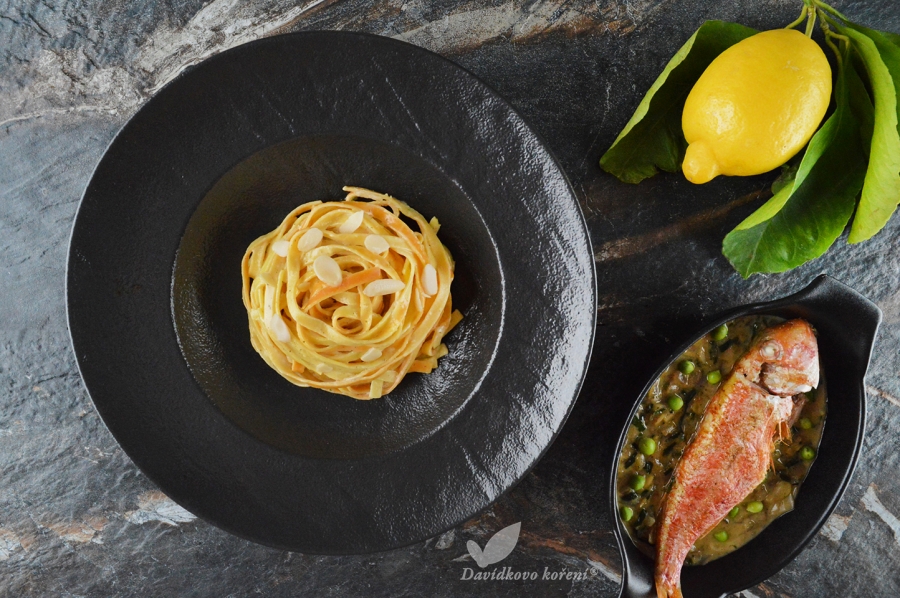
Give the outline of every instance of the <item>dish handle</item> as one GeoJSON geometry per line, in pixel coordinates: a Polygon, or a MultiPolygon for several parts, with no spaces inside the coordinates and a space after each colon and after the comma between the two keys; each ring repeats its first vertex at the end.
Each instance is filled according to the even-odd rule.
{"type": "Polygon", "coordinates": [[[623,540],[620,532],[617,536],[623,560],[622,586],[620,591],[619,598],[657,598],[653,572],[653,562],[636,548],[629,540],[623,540]]]}

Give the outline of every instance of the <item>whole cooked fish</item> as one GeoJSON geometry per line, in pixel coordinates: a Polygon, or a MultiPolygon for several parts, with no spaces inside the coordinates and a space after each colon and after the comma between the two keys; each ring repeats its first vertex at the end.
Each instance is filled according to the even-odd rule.
{"type": "Polygon", "coordinates": [[[695,542],[707,533],[764,480],[771,463],[775,436],[789,434],[789,423],[796,412],[793,396],[810,390],[819,384],[819,356],[814,330],[805,320],[795,319],[767,329],[738,362],[708,405],[698,430],[675,469],[672,485],[663,505],[656,535],[657,554],[655,576],[658,598],[681,598],[680,575],[685,558],[695,542]]]}

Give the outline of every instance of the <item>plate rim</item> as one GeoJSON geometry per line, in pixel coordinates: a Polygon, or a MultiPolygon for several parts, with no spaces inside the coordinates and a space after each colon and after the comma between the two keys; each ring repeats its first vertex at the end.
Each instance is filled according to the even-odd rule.
{"type": "MultiPolygon", "coordinates": [[[[208,515],[186,508],[184,499],[159,482],[156,476],[124,449],[119,432],[114,431],[98,406],[85,378],[83,361],[72,328],[72,266],[75,255],[74,243],[76,230],[83,217],[84,200],[91,190],[97,173],[109,157],[110,151],[122,137],[131,122],[157,100],[165,91],[178,84],[200,65],[227,60],[231,55],[288,38],[337,37],[354,37],[395,44],[407,51],[435,58],[461,72],[488,91],[491,97],[517,118],[527,133],[533,136],[558,172],[574,205],[588,257],[590,304],[589,336],[583,363],[579,364],[580,372],[571,397],[557,427],[537,455],[518,477],[481,508],[453,521],[451,525],[441,524],[440,530],[431,535],[410,537],[390,545],[364,551],[352,550],[303,550],[303,554],[339,556],[381,553],[408,547],[455,528],[467,521],[480,516],[522,482],[544,457],[561,433],[583,389],[590,367],[596,341],[598,293],[597,263],[594,257],[593,244],[584,209],[568,174],[547,142],[509,101],[492,86],[467,68],[438,53],[406,41],[361,31],[309,30],[283,33],[260,38],[227,49],[193,64],[188,65],[144,102],[119,128],[106,146],[91,172],[83,190],[70,229],[66,256],[65,279],[66,321],[68,335],[81,382],[95,410],[106,428],[132,463],[154,485],[172,500],[199,518],[219,529],[253,543],[284,550],[299,552],[297,548],[250,535],[208,515]]],[[[284,452],[276,447],[270,447],[274,450],[284,452]]]]}

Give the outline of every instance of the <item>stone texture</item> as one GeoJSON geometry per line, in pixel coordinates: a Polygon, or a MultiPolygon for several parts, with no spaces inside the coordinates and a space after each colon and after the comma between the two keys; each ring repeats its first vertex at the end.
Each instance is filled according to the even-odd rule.
{"type": "MultiPolygon", "coordinates": [[[[22,0],[0,6],[0,298],[0,596],[265,596],[521,595],[613,596],[617,593],[620,564],[606,509],[608,466],[617,431],[634,397],[659,360],[703,319],[725,307],[786,294],[826,271],[876,300],[886,315],[868,380],[870,412],[865,450],[844,500],[823,532],[789,567],[743,596],[897,595],[900,591],[900,458],[894,448],[900,417],[900,217],[869,243],[851,247],[842,238],[827,256],[787,274],[740,279],[720,254],[721,237],[761,202],[771,176],[719,181],[697,188],[675,175],[661,175],[636,186],[623,185],[598,169],[597,162],[666,61],[703,20],[716,17],[766,29],[784,25],[798,14],[799,1],[775,0],[725,4],[711,0],[560,1],[337,1],[229,0],[131,3],[120,0],[22,0]],[[236,44],[279,32],[312,29],[352,29],[397,37],[444,54],[476,73],[511,101],[546,141],[572,179],[587,216],[597,257],[600,306],[594,358],[583,393],[558,440],[528,477],[484,515],[432,540],[400,550],[357,557],[321,557],[276,551],[233,537],[192,516],[162,495],[124,455],[99,419],[80,382],[67,336],[64,294],[66,245],[79,197],[103,151],[123,123],[154,92],[188,66],[236,44]],[[590,572],[583,581],[461,581],[464,568],[474,566],[464,546],[522,520],[520,545],[502,564],[518,570],[590,572]]],[[[900,12],[892,0],[858,0],[833,3],[855,20],[900,33],[900,12]]]]}

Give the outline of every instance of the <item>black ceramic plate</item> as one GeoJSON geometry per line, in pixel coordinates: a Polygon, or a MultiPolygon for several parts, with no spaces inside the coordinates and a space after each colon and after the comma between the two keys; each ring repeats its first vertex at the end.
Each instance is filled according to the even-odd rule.
{"type": "MultiPolygon", "coordinates": [[[[688,598],[722,598],[758,584],[780,571],[811,541],[838,504],[856,465],[863,442],[866,411],[865,378],[882,313],[876,305],[849,287],[821,274],[807,287],[796,294],[769,302],[741,306],[718,316],[682,345],[659,367],[638,396],[621,433],[611,466],[610,507],[612,513],[618,512],[616,480],[618,459],[626,439],[627,428],[650,387],[668,365],[678,358],[701,337],[720,325],[741,316],[766,314],[786,318],[804,318],[816,328],[823,377],[827,383],[827,413],[817,457],[799,491],[793,511],[773,521],[764,531],[740,549],[702,566],[685,566],[682,570],[682,589],[688,598]]],[[[623,583],[620,598],[655,598],[653,562],[634,545],[617,516],[615,531],[624,563],[623,583]]]]}
{"type": "Polygon", "coordinates": [[[472,75],[439,56],[407,44],[362,34],[317,32],[276,37],[241,46],[202,63],[168,85],[131,119],[107,150],[85,192],[71,238],[67,288],[70,331],[81,372],[98,412],[128,455],[160,488],[189,510],[231,532],[265,544],[311,553],[356,553],[388,549],[430,537],[477,514],[524,476],[554,439],[575,400],[589,360],[595,317],[595,280],[588,235],[572,189],[552,156],[510,106],[472,75]],[[391,394],[377,401],[361,401],[291,385],[264,364],[251,348],[241,296],[240,259],[251,240],[275,227],[290,209],[306,201],[338,199],[346,183],[390,193],[443,224],[439,234],[458,262],[452,296],[466,317],[446,339],[450,352],[431,376],[411,375],[391,394]]]}

